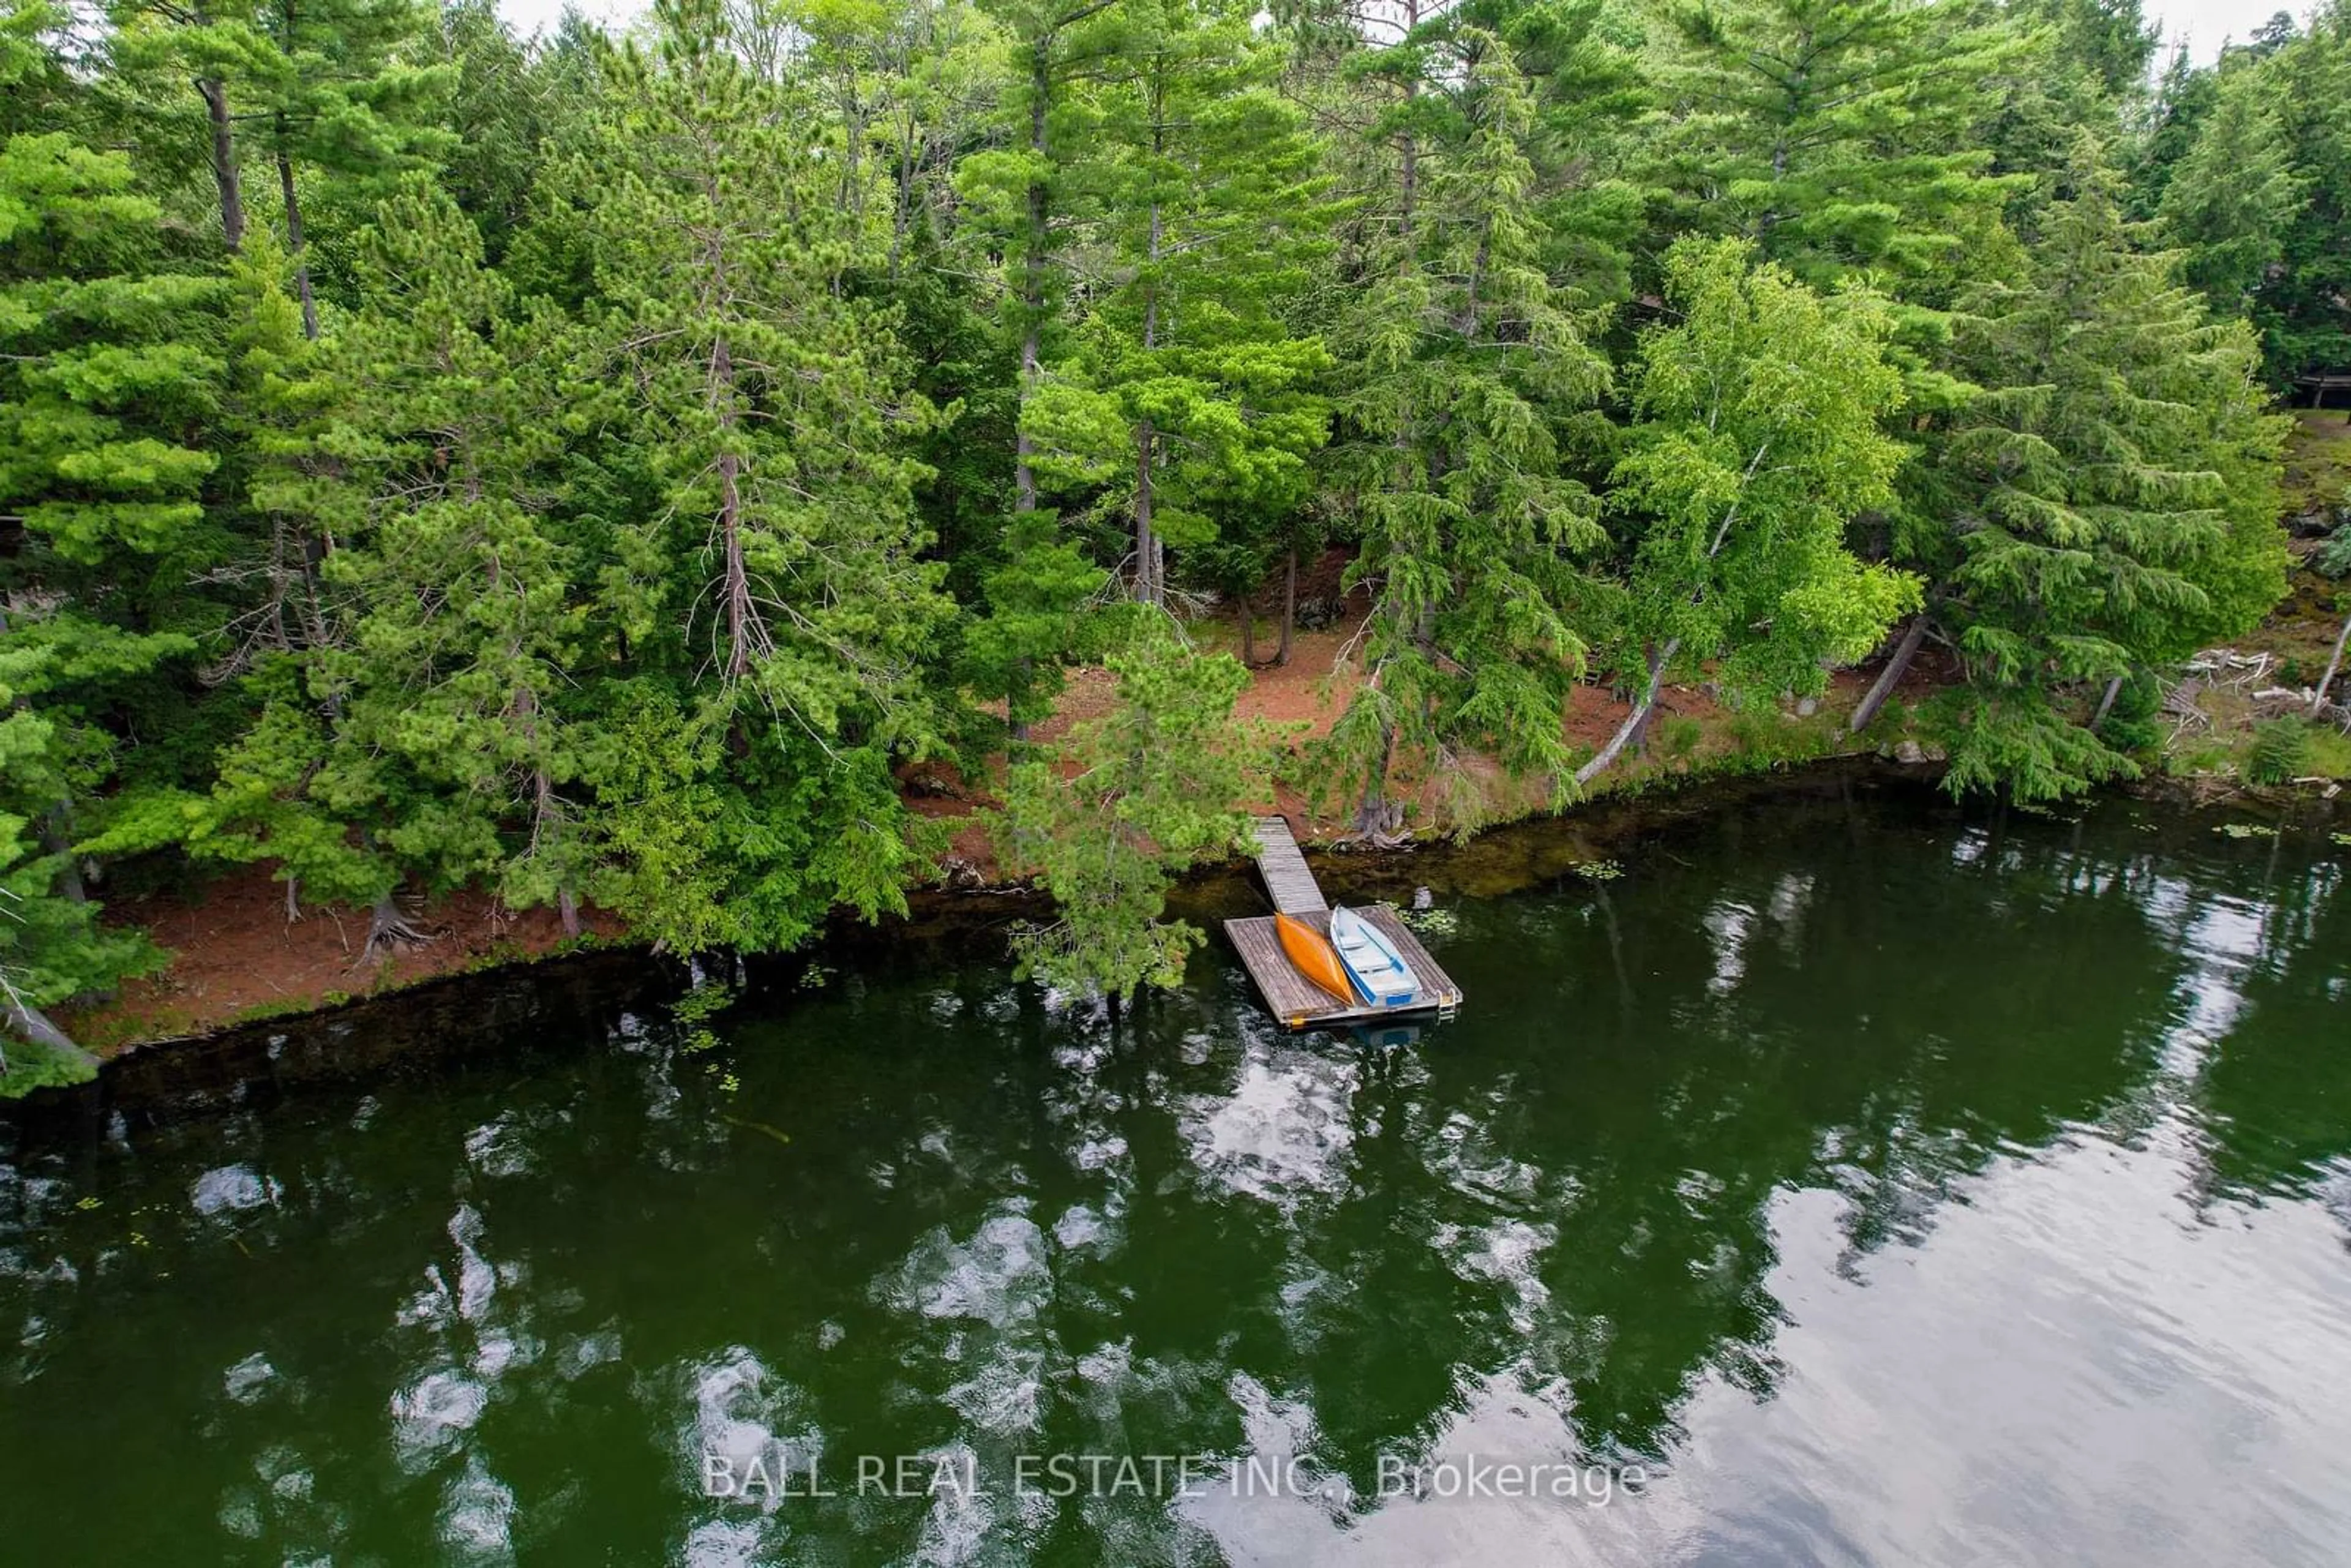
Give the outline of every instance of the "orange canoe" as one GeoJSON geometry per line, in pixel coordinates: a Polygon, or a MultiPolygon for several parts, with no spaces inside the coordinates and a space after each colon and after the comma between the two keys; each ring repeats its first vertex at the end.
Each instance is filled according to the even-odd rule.
{"type": "Polygon", "coordinates": [[[1278,936],[1286,955],[1301,975],[1343,1002],[1353,1002],[1353,992],[1341,961],[1330,942],[1307,924],[1286,914],[1275,914],[1278,936]]]}

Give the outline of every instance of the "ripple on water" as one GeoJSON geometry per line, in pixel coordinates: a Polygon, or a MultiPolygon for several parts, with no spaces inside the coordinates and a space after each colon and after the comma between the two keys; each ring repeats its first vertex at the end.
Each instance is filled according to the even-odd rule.
{"type": "Polygon", "coordinates": [[[191,1185],[190,1200],[196,1212],[206,1217],[253,1210],[276,1203],[281,1193],[280,1186],[246,1165],[234,1164],[204,1172],[191,1185]]]}
{"type": "Polygon", "coordinates": [[[465,1470],[447,1483],[437,1522],[444,1563],[491,1566],[514,1561],[511,1531],[517,1506],[513,1490],[491,1473],[480,1453],[469,1454],[465,1470]]]}
{"type": "Polygon", "coordinates": [[[706,1461],[722,1458],[737,1477],[758,1471],[776,1480],[776,1486],[748,1490],[747,1501],[768,1512],[778,1505],[782,1477],[805,1473],[821,1458],[823,1441],[803,1390],[773,1373],[750,1348],[737,1343],[684,1371],[693,1410],[679,1437],[680,1463],[695,1494],[704,1491],[706,1461]]]}
{"type": "Polygon", "coordinates": [[[390,1406],[393,1427],[393,1447],[396,1461],[410,1474],[423,1474],[443,1454],[450,1450],[478,1420],[488,1401],[486,1386],[454,1367],[430,1371],[393,1395],[390,1406]]]}
{"type": "Polygon", "coordinates": [[[1359,1078],[1353,1063],[1295,1045],[1254,1042],[1230,1092],[1192,1096],[1180,1112],[1180,1124],[1196,1169],[1232,1191],[1289,1209],[1303,1196],[1336,1190],[1344,1178],[1344,1158],[1354,1136],[1349,1114],[1359,1078]]]}
{"type": "Polygon", "coordinates": [[[1052,1287],[1042,1230],[1023,1212],[1000,1212],[983,1222],[968,1242],[957,1243],[943,1227],[929,1233],[901,1264],[884,1294],[895,1305],[930,1319],[973,1319],[1001,1331],[1032,1321],[1045,1306],[1052,1287]]]}

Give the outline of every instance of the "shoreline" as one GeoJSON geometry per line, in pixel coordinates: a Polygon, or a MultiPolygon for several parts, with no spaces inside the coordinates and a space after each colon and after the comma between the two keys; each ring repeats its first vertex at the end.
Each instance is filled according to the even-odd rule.
{"type": "MultiPolygon", "coordinates": [[[[382,1074],[462,1069],[473,1042],[506,1028],[607,1028],[645,1008],[664,1008],[711,978],[711,968],[653,954],[645,944],[591,938],[582,945],[419,977],[373,993],[225,1022],[206,1030],[129,1040],[107,1051],[96,1078],[0,1102],[0,1129],[131,1116],[150,1123],[269,1103],[318,1084],[370,1081],[382,1074]]],[[[1702,817],[1783,799],[1896,790],[1930,810],[1983,810],[1953,800],[1935,788],[1939,768],[1857,752],[1764,771],[1703,775],[1492,824],[1463,841],[1437,840],[1384,848],[1304,844],[1319,880],[1343,897],[1407,902],[1422,887],[1442,899],[1495,897],[1562,879],[1702,817]]],[[[910,893],[908,914],[869,924],[844,914],[803,950],[722,960],[738,998],[789,995],[815,970],[910,954],[984,961],[1002,954],[1007,928],[1045,908],[1044,895],[1024,882],[962,887],[928,886],[910,893]]],[[[2195,780],[2153,778],[2091,796],[2083,806],[2132,800],[2165,809],[2181,843],[2215,831],[2210,816],[2235,808],[2276,823],[2326,827],[2345,816],[2341,787],[2213,789],[2195,780]]],[[[1196,870],[1170,889],[1168,915],[1210,927],[1222,916],[1259,910],[1253,862],[1242,859],[1196,870]]]]}

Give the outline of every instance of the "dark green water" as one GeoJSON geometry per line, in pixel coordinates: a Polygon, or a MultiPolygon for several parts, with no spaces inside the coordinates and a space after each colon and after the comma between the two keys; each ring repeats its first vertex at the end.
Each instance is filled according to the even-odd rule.
{"type": "Polygon", "coordinates": [[[2078,824],[1962,816],[1903,796],[1751,801],[1625,854],[1624,875],[1449,904],[1458,928],[1430,939],[1471,998],[1464,1016],[1402,1049],[1272,1032],[1220,948],[1200,956],[1186,992],[1114,1026],[1009,985],[998,968],[898,958],[844,967],[824,988],[723,1017],[708,1050],[653,1017],[510,1035],[457,1060],[148,1129],[110,1115],[0,1131],[0,1560],[30,1563],[2344,1563],[2351,1551],[2351,859],[2321,831],[2241,841],[2106,810],[2078,824]],[[705,1456],[776,1466],[837,1496],[706,1497],[705,1456]],[[1417,1465],[1425,1496],[1388,1496],[1417,1465]]]}

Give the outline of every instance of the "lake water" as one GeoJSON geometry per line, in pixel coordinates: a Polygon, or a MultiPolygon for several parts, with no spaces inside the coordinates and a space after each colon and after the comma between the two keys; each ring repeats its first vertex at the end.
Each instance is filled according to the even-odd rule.
{"type": "Polygon", "coordinates": [[[656,1009],[548,1028],[506,1023],[455,1057],[159,1124],[108,1113],[0,1124],[0,1559],[28,1563],[2345,1563],[2351,1554],[2351,858],[2321,827],[2240,839],[2117,805],[2062,822],[1957,810],[1884,789],[1853,798],[1761,797],[1650,839],[1610,869],[1439,904],[1447,925],[1426,937],[1468,995],[1462,1015],[1405,1043],[1275,1032],[1219,943],[1196,959],[1186,990],[1113,1021],[921,947],[849,962],[692,1030],[656,1009]]]}

